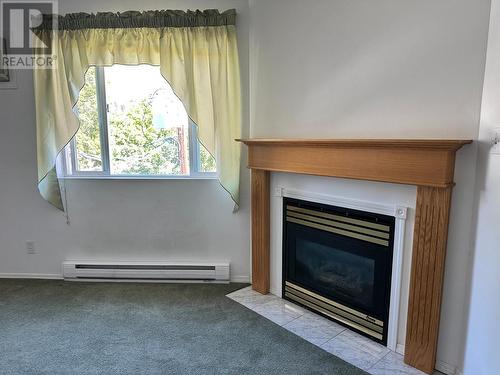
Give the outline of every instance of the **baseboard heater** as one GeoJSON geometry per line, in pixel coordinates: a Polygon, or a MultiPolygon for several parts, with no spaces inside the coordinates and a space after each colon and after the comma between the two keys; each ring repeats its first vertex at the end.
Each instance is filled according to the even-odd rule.
{"type": "Polygon", "coordinates": [[[88,261],[65,261],[62,266],[64,279],[68,280],[97,281],[101,280],[106,281],[178,281],[207,282],[211,281],[216,282],[229,282],[229,277],[230,267],[229,263],[182,263],[160,262],[110,262],[88,261]]]}

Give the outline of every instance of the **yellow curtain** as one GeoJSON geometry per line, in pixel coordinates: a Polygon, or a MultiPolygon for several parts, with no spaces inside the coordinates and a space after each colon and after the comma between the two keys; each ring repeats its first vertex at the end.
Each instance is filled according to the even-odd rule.
{"type": "MultiPolygon", "coordinates": [[[[220,183],[230,194],[237,206],[239,202],[240,147],[234,140],[241,136],[241,119],[240,76],[235,26],[231,24],[205,26],[212,21],[204,19],[200,24],[200,11],[196,20],[177,22],[166,22],[175,25],[166,27],[128,27],[142,22],[122,22],[133,18],[113,15],[111,27],[101,27],[87,28],[86,25],[95,26],[95,17],[87,15],[83,23],[60,23],[64,28],[56,32],[57,37],[49,30],[41,30],[37,33],[45,40],[50,39],[57,56],[54,69],[36,69],[34,73],[37,131],[39,191],[45,199],[60,209],[64,210],[55,166],[57,156],[77,132],[79,125],[78,117],[73,110],[84,82],[86,70],[91,66],[110,66],[114,64],[136,65],[141,64],[159,65],[162,74],[184,105],[189,116],[198,126],[199,140],[216,159],[220,183]],[[182,26],[194,22],[195,26],[182,26]]],[[[235,14],[232,9],[226,14],[235,14]]]]}

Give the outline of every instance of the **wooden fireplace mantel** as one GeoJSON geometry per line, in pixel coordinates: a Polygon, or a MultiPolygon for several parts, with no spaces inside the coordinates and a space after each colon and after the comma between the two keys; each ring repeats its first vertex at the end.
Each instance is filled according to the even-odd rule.
{"type": "Polygon", "coordinates": [[[284,172],[416,185],[417,193],[406,338],[405,353],[405,363],[431,374],[434,370],[436,359],[448,226],[456,151],[472,140],[418,140],[380,139],[376,140],[362,139],[237,139],[249,147],[248,167],[252,170],[251,192],[252,208],[252,277],[253,289],[264,294],[269,293],[270,273],[270,172],[284,172]]]}

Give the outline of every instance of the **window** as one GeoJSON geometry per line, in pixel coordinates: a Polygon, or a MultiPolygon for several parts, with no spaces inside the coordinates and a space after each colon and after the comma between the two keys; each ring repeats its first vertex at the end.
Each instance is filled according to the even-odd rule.
{"type": "Polygon", "coordinates": [[[110,67],[90,67],[86,74],[85,82],[75,109],[80,119],[80,129],[66,149],[64,161],[67,176],[90,176],[103,177],[107,176],[172,177],[180,176],[189,177],[215,177],[216,173],[215,161],[211,154],[198,142],[196,125],[190,121],[182,103],[162,76],[159,67],[147,65],[130,66],[114,65],[110,67]]]}

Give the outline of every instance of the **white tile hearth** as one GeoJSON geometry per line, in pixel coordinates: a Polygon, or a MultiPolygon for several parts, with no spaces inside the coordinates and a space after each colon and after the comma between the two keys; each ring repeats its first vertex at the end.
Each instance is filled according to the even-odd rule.
{"type": "Polygon", "coordinates": [[[282,299],[270,294],[264,295],[259,293],[252,290],[251,287],[247,287],[229,294],[226,296],[236,301],[254,311],[257,306],[273,301],[280,300],[282,299]]]}
{"type": "Polygon", "coordinates": [[[320,346],[333,338],[345,330],[345,328],[316,314],[309,312],[305,312],[303,315],[292,321],[284,325],[283,327],[299,336],[316,345],[320,346]]]}
{"type": "Polygon", "coordinates": [[[390,350],[386,347],[374,342],[366,337],[357,334],[347,329],[340,334],[322,345],[321,348],[350,363],[364,370],[368,370],[389,353],[390,350]]]}
{"type": "Polygon", "coordinates": [[[425,374],[420,371],[413,368],[407,365],[403,361],[403,356],[397,353],[391,351],[383,358],[368,370],[369,373],[373,375],[391,375],[395,374],[400,375],[418,375],[425,374]]]}
{"type": "Polygon", "coordinates": [[[373,375],[425,375],[424,373],[404,364],[402,356],[373,341],[329,320],[271,294],[263,295],[247,287],[226,295],[230,298],[319,347],[336,356],[364,370],[373,375]]]}
{"type": "Polygon", "coordinates": [[[272,299],[274,300],[265,303],[256,305],[252,310],[267,318],[275,323],[279,325],[284,325],[290,322],[295,320],[304,314],[305,310],[300,307],[282,299],[272,299]]]}

